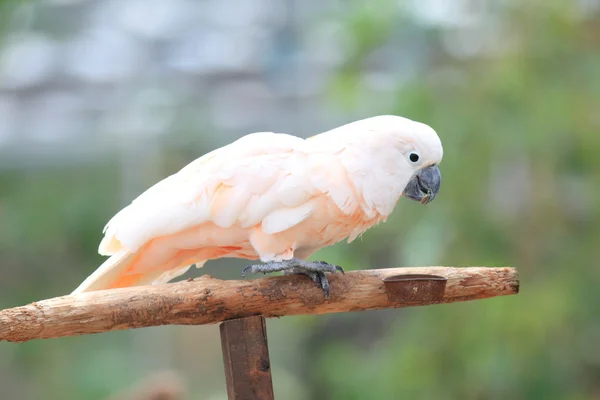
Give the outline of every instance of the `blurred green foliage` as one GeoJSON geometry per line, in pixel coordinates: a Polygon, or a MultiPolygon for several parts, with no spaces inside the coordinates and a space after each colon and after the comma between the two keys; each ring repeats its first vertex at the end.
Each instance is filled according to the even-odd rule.
{"type": "MultiPolygon", "coordinates": [[[[428,46],[431,60],[414,78],[393,88],[393,105],[378,114],[393,113],[431,124],[441,136],[445,151],[442,189],[436,201],[425,207],[402,201],[388,222],[372,230],[351,245],[341,244],[322,250],[315,258],[332,260],[350,269],[401,265],[516,266],[522,275],[520,295],[444,306],[355,314],[269,320],[269,337],[277,396],[287,399],[559,399],[578,400],[600,398],[600,269],[597,261],[600,257],[600,111],[600,14],[581,16],[569,1],[500,3],[493,51],[461,57],[442,46],[453,36],[445,29],[431,27],[415,39],[428,46]]],[[[104,224],[122,204],[113,189],[122,183],[114,161],[83,168],[9,171],[0,176],[0,252],[2,256],[0,308],[9,307],[70,292],[103,259],[95,254],[104,224]]],[[[182,374],[196,398],[209,398],[209,393],[223,393],[222,367],[215,328],[166,328],[0,346],[0,388],[11,398],[105,398],[155,369],[172,368],[182,374]]],[[[356,45],[331,86],[331,108],[355,113],[372,100],[362,77],[365,61],[391,35],[406,32],[416,22],[381,3],[381,7],[359,8],[342,22],[343,35],[356,45]]],[[[167,148],[159,165],[165,176],[193,158],[185,148],[167,148]]],[[[225,272],[207,267],[209,274],[235,277],[239,270],[229,266],[225,272]]]]}

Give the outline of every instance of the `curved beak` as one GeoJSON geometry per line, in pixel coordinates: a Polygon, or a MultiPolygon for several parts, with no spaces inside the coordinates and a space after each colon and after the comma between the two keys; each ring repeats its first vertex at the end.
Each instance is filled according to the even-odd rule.
{"type": "Polygon", "coordinates": [[[441,175],[437,165],[431,165],[420,170],[412,176],[404,191],[406,197],[413,200],[418,201],[422,204],[427,204],[435,198],[439,191],[441,183],[441,175]]]}

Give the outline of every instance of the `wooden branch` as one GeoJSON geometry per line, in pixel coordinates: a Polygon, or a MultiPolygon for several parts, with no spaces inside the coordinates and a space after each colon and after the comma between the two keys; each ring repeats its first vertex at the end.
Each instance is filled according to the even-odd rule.
{"type": "Polygon", "coordinates": [[[132,287],[91,292],[54,298],[0,311],[0,341],[22,342],[37,339],[51,338],[172,324],[185,325],[211,324],[231,319],[259,315],[268,317],[360,311],[472,300],[519,293],[519,284],[517,272],[514,268],[493,268],[479,267],[461,268],[439,267],[422,267],[418,268],[396,268],[354,271],[329,275],[331,298],[325,300],[323,291],[305,276],[280,276],[249,280],[220,280],[207,276],[195,280],[160,285],[132,287]],[[426,300],[418,301],[390,301],[382,279],[400,274],[433,274],[448,278],[442,297],[437,301],[426,300]]]}

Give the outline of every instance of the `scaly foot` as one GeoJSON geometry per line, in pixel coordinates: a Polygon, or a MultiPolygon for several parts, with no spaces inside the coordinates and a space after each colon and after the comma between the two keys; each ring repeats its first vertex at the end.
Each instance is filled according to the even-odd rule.
{"type": "Polygon", "coordinates": [[[329,284],[325,272],[333,273],[338,272],[344,273],[343,268],[339,266],[330,264],[323,261],[308,261],[297,258],[293,258],[288,260],[251,265],[245,267],[242,272],[243,278],[249,270],[253,274],[260,272],[265,274],[271,272],[284,271],[284,274],[302,274],[309,277],[320,287],[324,290],[326,300],[329,296],[329,284]]]}

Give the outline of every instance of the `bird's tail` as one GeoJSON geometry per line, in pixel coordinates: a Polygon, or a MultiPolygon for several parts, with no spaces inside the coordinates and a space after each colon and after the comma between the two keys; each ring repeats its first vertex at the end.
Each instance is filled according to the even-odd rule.
{"type": "MultiPolygon", "coordinates": [[[[190,267],[190,265],[167,269],[161,268],[154,269],[150,271],[137,271],[130,267],[135,260],[137,253],[132,253],[126,250],[121,250],[106,260],[102,265],[80,284],[80,286],[71,293],[74,294],[92,291],[124,287],[154,284],[165,283],[172,279],[185,273],[190,267]]],[[[196,267],[200,268],[204,262],[198,262],[196,267]]]]}

